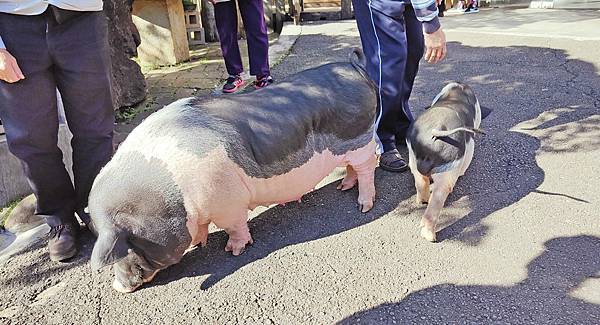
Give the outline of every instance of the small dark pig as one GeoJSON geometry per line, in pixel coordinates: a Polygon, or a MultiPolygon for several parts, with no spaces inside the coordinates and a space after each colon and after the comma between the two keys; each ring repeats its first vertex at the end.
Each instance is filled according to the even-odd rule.
{"type": "MultiPolygon", "coordinates": [[[[433,101],[432,105],[411,124],[407,133],[407,143],[409,154],[409,166],[414,177],[417,194],[416,199],[418,204],[429,203],[421,222],[421,236],[430,241],[436,241],[436,223],[447,197],[451,193],[458,178],[463,175],[469,166],[473,157],[474,149],[474,134],[483,132],[479,129],[482,118],[482,108],[473,91],[468,85],[456,82],[452,82],[444,87],[433,101]],[[433,180],[432,188],[430,194],[430,184],[433,180]]],[[[484,108],[483,118],[488,115],[490,111],[484,108]]]]}

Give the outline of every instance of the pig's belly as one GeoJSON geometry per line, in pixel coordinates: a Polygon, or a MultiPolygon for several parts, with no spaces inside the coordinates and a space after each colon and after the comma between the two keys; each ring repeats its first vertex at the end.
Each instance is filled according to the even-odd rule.
{"type": "Polygon", "coordinates": [[[338,166],[344,166],[346,163],[343,155],[336,156],[327,149],[322,153],[317,153],[307,162],[301,166],[293,169],[287,173],[271,177],[266,179],[249,177],[248,184],[253,193],[249,208],[253,209],[258,206],[267,206],[273,204],[279,204],[299,200],[305,194],[313,190],[315,186],[338,166]]]}

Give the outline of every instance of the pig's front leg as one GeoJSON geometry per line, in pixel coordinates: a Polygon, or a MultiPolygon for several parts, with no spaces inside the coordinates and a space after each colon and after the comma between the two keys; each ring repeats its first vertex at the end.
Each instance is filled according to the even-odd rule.
{"type": "Polygon", "coordinates": [[[362,212],[367,212],[373,207],[376,193],[375,190],[374,178],[375,170],[377,163],[377,159],[375,154],[371,154],[368,160],[360,164],[351,166],[356,171],[358,179],[359,191],[358,203],[362,212]]]}
{"type": "Polygon", "coordinates": [[[358,181],[358,176],[356,172],[351,165],[347,165],[346,168],[346,174],[342,181],[341,182],[337,187],[338,190],[346,191],[354,187],[358,181]]]}

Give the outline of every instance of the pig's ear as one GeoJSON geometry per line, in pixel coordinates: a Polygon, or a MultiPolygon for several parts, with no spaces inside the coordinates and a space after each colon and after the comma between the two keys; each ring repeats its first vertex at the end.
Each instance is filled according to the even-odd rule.
{"type": "Polygon", "coordinates": [[[129,246],[125,234],[121,232],[118,232],[114,229],[101,232],[96,242],[92,252],[91,261],[91,265],[94,272],[106,266],[111,265],[123,258],[127,256],[129,246]]]}

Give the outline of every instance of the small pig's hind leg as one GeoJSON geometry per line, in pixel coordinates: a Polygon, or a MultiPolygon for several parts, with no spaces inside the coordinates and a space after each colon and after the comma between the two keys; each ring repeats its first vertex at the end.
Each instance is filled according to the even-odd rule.
{"type": "Polygon", "coordinates": [[[432,175],[433,180],[432,191],[429,203],[421,221],[421,236],[429,241],[434,242],[436,241],[436,225],[442,209],[448,196],[452,191],[457,179],[457,178],[454,172],[451,171],[432,175]]]}
{"type": "Polygon", "coordinates": [[[346,191],[354,187],[358,181],[358,176],[356,172],[351,165],[347,165],[346,168],[346,174],[342,181],[341,182],[337,187],[338,190],[346,191]]]}
{"type": "Polygon", "coordinates": [[[377,159],[375,154],[371,154],[368,160],[360,164],[352,165],[353,169],[356,171],[358,179],[359,191],[358,201],[360,208],[363,213],[367,212],[373,208],[376,192],[375,188],[374,179],[375,170],[377,163],[377,159]]]}
{"type": "Polygon", "coordinates": [[[414,177],[415,182],[416,194],[416,204],[428,204],[430,197],[430,180],[428,176],[423,175],[415,168],[410,170],[414,177]]]}

